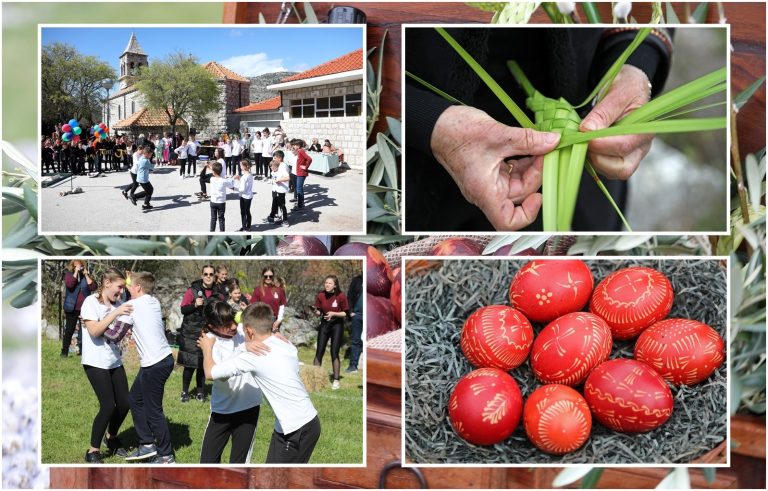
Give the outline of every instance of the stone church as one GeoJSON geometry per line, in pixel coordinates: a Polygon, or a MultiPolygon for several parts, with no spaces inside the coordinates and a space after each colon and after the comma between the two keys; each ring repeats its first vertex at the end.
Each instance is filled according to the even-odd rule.
{"type": "MultiPolygon", "coordinates": [[[[119,59],[120,65],[119,90],[110,96],[108,106],[103,109],[102,119],[112,131],[121,134],[130,134],[134,136],[169,132],[171,129],[164,111],[145,108],[140,93],[134,85],[135,77],[138,70],[149,65],[149,58],[140,45],[136,36],[132,33],[127,45],[119,59]]],[[[177,122],[176,130],[186,137],[190,127],[196,128],[199,140],[215,137],[225,132],[236,132],[239,128],[240,117],[234,110],[249,104],[250,80],[234,72],[214,61],[209,61],[202,66],[216,78],[219,88],[219,110],[208,116],[208,126],[202,126],[201,122],[189,121],[177,122]]]]}

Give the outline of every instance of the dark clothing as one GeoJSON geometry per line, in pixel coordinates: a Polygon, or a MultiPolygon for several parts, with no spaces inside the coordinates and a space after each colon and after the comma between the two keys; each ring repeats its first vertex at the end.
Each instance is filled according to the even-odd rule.
{"type": "Polygon", "coordinates": [[[197,393],[204,394],[205,375],[202,367],[193,368],[191,367],[185,367],[183,371],[182,378],[182,392],[188,393],[193,374],[195,374],[196,385],[196,389],[197,393]]]}
{"type": "Polygon", "coordinates": [[[190,368],[202,368],[202,352],[196,344],[205,323],[204,312],[205,301],[200,307],[195,305],[195,300],[203,297],[206,301],[218,300],[225,301],[226,297],[219,287],[214,283],[210,289],[204,287],[202,280],[198,279],[192,283],[182,299],[180,311],[184,317],[180,328],[179,349],[177,363],[190,368]]]}
{"type": "Polygon", "coordinates": [[[166,381],[172,373],[174,364],[172,354],[152,366],[140,368],[130,390],[130,408],[135,428],[140,444],[148,445],[156,442],[158,453],[163,456],[171,455],[173,451],[169,427],[163,411],[163,398],[166,381]]]}
{"type": "Polygon", "coordinates": [[[247,199],[242,197],[239,198],[242,228],[247,231],[251,229],[252,222],[251,207],[252,198],[247,199]]]}
{"type": "MultiPolygon", "coordinates": [[[[549,97],[562,97],[576,105],[585,99],[607,69],[634,37],[634,32],[614,32],[603,28],[565,29],[540,28],[526,29],[448,28],[448,32],[473,56],[523,109],[525,99],[524,94],[506,67],[506,62],[512,58],[518,62],[534,87],[549,97]]],[[[430,231],[454,230],[461,231],[492,231],[492,226],[480,209],[468,203],[451,177],[435,159],[430,148],[432,131],[438,118],[451,104],[407,77],[406,84],[406,134],[408,162],[406,169],[406,216],[411,230],[430,231]]],[[[424,47],[406,52],[406,69],[438,87],[464,103],[483,110],[499,122],[515,127],[517,123],[492,92],[433,28],[410,28],[405,32],[408,46],[424,47]],[[437,49],[442,56],[434,56],[437,49]]],[[[593,231],[612,231],[621,229],[621,221],[590,177],[583,177],[572,226],[574,230],[593,231]]],[[[670,53],[656,36],[649,36],[628,61],[646,72],[655,92],[661,90],[668,71],[670,53]]],[[[622,209],[626,202],[626,182],[601,178],[622,209]]],[[[525,230],[541,230],[542,225],[540,216],[525,230]]],[[[582,117],[589,112],[590,106],[579,111],[582,117]]]]}
{"type": "Polygon", "coordinates": [[[184,176],[186,164],[187,164],[187,159],[177,158],[178,164],[179,162],[179,166],[180,176],[184,176]]]}
{"type": "Polygon", "coordinates": [[[265,303],[271,307],[275,318],[279,315],[279,309],[281,305],[286,305],[287,302],[284,290],[279,287],[271,287],[262,285],[255,288],[252,294],[250,302],[252,304],[257,302],[261,302],[265,303]]]}
{"type": "Polygon", "coordinates": [[[337,367],[340,357],[340,349],[343,341],[344,323],[343,318],[334,318],[330,321],[322,320],[318,332],[316,352],[315,356],[316,364],[321,365],[329,339],[331,343],[331,355],[334,371],[334,379],[338,378],[337,367]]]}
{"type": "Polygon", "coordinates": [[[298,176],[297,174],[296,179],[295,190],[295,194],[297,198],[297,207],[301,209],[305,207],[304,200],[304,183],[306,179],[306,176],[298,176]]]}
{"type": "Polygon", "coordinates": [[[106,431],[112,436],[117,436],[121,425],[129,411],[129,394],[126,374],[123,366],[111,369],[103,369],[87,365],[83,365],[87,377],[95,392],[99,402],[99,410],[93,422],[90,440],[91,447],[99,449],[106,431]]]}
{"type": "Polygon", "coordinates": [[[319,417],[315,416],[312,420],[294,432],[287,434],[283,434],[273,431],[272,437],[268,451],[266,463],[270,464],[299,463],[307,463],[309,460],[320,435],[321,429],[319,417]]]}
{"type": "Polygon", "coordinates": [[[287,220],[288,216],[285,199],[286,196],[285,193],[281,193],[276,191],[272,191],[272,203],[271,208],[270,217],[276,218],[279,210],[282,214],[282,220],[287,220]]]}
{"type": "Polygon", "coordinates": [[[72,340],[73,335],[75,331],[80,314],[79,310],[72,312],[65,312],[65,325],[62,340],[62,344],[61,355],[68,355],[72,340]]]}
{"type": "Polygon", "coordinates": [[[217,220],[219,224],[219,229],[221,232],[225,231],[225,218],[226,202],[222,203],[218,203],[210,202],[210,233],[215,231],[217,220]]]}
{"type": "Polygon", "coordinates": [[[94,280],[89,284],[84,274],[79,274],[76,276],[72,273],[66,270],[64,280],[66,293],[63,307],[65,312],[70,312],[79,311],[86,297],[90,295],[92,291],[96,290],[98,286],[94,280]]]}
{"type": "Polygon", "coordinates": [[[327,312],[344,312],[349,313],[349,307],[347,299],[343,292],[329,294],[327,291],[321,291],[316,295],[314,307],[323,314],[327,312]]]}
{"type": "Polygon", "coordinates": [[[257,425],[260,409],[258,405],[251,408],[238,412],[227,414],[212,412],[204,434],[200,459],[200,463],[220,463],[223,451],[230,437],[232,441],[229,463],[249,463],[251,451],[257,425]]]}
{"type": "Polygon", "coordinates": [[[132,184],[126,187],[125,190],[130,196],[134,196],[134,194],[139,185],[137,181],[137,174],[133,173],[134,172],[129,172],[130,175],[132,180],[132,184]]]}
{"type": "Polygon", "coordinates": [[[362,323],[363,315],[362,275],[356,275],[350,282],[347,295],[349,303],[352,307],[350,335],[350,359],[349,366],[352,368],[357,368],[362,351],[362,323]]]}
{"type": "Polygon", "coordinates": [[[141,191],[132,195],[138,200],[144,198],[144,204],[149,206],[154,189],[150,181],[145,183],[137,183],[142,187],[142,191],[141,191]]]}

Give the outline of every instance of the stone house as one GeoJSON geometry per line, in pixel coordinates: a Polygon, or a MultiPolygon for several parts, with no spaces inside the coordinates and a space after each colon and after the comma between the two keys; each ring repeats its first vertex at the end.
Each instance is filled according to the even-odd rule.
{"type": "MultiPolygon", "coordinates": [[[[107,126],[121,133],[131,134],[135,137],[142,133],[146,134],[171,131],[171,127],[167,123],[167,117],[163,111],[145,108],[141,95],[134,85],[136,72],[143,66],[149,66],[148,56],[140,46],[135,34],[131,34],[128,44],[120,57],[119,91],[109,96],[109,110],[105,104],[102,117],[107,126]]],[[[208,125],[202,128],[200,122],[191,121],[192,127],[196,128],[200,139],[215,137],[224,132],[234,132],[239,130],[239,116],[233,111],[249,103],[250,80],[240,75],[214,61],[210,61],[202,66],[216,78],[219,89],[219,109],[208,116],[208,125]]],[[[188,133],[187,121],[181,121],[176,127],[185,137],[188,133]]]]}
{"type": "Polygon", "coordinates": [[[279,92],[279,97],[238,109],[242,127],[261,129],[266,126],[272,129],[279,124],[290,138],[300,138],[310,143],[313,138],[318,138],[321,143],[327,138],[344,152],[345,160],[351,167],[361,169],[365,166],[366,138],[364,108],[364,61],[363,50],[359,49],[297,74],[285,78],[266,88],[279,92]],[[263,124],[252,124],[258,121],[271,122],[274,126],[263,124]],[[278,110],[282,118],[277,119],[278,110]]]}

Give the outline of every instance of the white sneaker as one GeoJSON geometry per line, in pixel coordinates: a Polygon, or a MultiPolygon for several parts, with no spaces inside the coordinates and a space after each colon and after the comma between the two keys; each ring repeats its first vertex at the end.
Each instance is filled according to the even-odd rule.
{"type": "Polygon", "coordinates": [[[332,386],[332,390],[339,390],[340,388],[340,381],[338,380],[334,380],[332,386]]]}

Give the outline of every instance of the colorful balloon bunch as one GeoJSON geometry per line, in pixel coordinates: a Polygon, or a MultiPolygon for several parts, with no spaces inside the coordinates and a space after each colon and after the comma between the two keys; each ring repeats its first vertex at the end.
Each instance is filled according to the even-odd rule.
{"type": "Polygon", "coordinates": [[[76,143],[80,141],[80,135],[82,132],[82,128],[80,128],[78,121],[75,119],[71,119],[69,122],[62,125],[62,131],[64,132],[62,136],[62,140],[66,142],[71,142],[76,143]]]}
{"type": "Polygon", "coordinates": [[[91,129],[91,133],[95,136],[97,140],[101,139],[102,140],[106,139],[109,132],[109,129],[104,122],[94,125],[91,129]]]}

